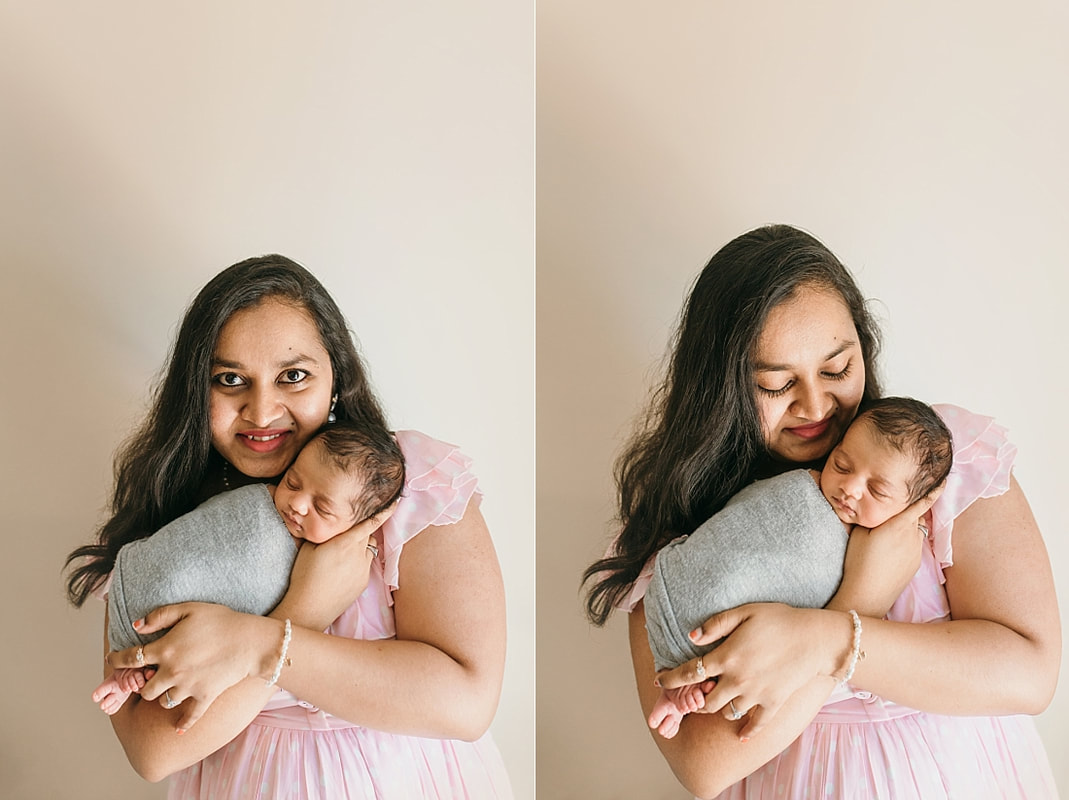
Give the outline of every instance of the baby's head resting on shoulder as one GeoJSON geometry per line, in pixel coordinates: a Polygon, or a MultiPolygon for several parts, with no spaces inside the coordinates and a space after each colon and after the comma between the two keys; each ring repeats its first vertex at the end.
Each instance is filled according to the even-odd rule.
{"type": "Polygon", "coordinates": [[[820,478],[821,491],[842,522],[871,528],[878,526],[928,493],[946,478],[952,466],[953,447],[950,431],[930,405],[910,398],[890,397],[876,400],[864,405],[840,442],[829,455],[820,478]]]}
{"type": "Polygon", "coordinates": [[[316,543],[324,542],[385,509],[401,496],[404,484],[404,459],[396,440],[391,434],[349,423],[325,424],[303,448],[274,491],[274,503],[293,537],[316,543]]]}

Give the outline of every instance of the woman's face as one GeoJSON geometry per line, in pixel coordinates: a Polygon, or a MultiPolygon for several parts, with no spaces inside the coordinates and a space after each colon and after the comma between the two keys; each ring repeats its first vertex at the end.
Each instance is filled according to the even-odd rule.
{"type": "Polygon", "coordinates": [[[856,330],[849,309],[836,291],[822,287],[802,286],[789,299],[772,310],[757,343],[754,367],[756,398],[766,445],[777,460],[796,463],[812,462],[826,456],[841,437],[855,415],[865,387],[865,368],[856,330]]]}
{"type": "Polygon", "coordinates": [[[277,298],[266,298],[255,306],[235,312],[221,329],[211,367],[210,420],[213,447],[234,467],[249,477],[266,478],[280,475],[294,460],[298,452],[327,418],[331,402],[333,375],[330,359],[311,317],[304,309],[277,298]]]}

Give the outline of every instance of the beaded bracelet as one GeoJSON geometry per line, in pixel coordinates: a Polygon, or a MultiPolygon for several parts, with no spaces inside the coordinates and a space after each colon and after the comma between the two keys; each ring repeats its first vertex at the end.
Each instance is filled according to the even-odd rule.
{"type": "Polygon", "coordinates": [[[287,618],[284,625],[284,632],[280,656],[273,673],[271,677],[267,682],[268,687],[276,684],[280,677],[283,666],[290,663],[287,657],[288,649],[290,644],[292,633],[291,621],[287,618]]]}
{"type": "Polygon", "coordinates": [[[845,685],[853,676],[858,662],[864,659],[865,655],[860,646],[861,644],[862,626],[859,616],[855,610],[851,609],[849,613],[852,619],[853,629],[852,650],[849,658],[846,672],[843,678],[839,682],[840,685],[845,685]]]}

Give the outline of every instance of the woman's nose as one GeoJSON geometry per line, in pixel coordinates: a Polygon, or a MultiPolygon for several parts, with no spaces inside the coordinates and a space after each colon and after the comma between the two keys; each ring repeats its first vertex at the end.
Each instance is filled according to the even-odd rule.
{"type": "Polygon", "coordinates": [[[267,428],[282,415],[279,395],[273,386],[262,388],[254,388],[247,397],[247,401],[243,411],[243,417],[252,424],[260,428],[267,428]]]}
{"type": "Polygon", "coordinates": [[[819,385],[813,382],[807,382],[799,385],[794,401],[792,413],[801,418],[814,422],[824,419],[827,414],[828,408],[826,397],[819,385]]]}

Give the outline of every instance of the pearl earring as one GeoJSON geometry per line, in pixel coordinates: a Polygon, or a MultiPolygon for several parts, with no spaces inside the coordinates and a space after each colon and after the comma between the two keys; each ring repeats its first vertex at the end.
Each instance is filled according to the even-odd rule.
{"type": "Polygon", "coordinates": [[[327,423],[334,423],[338,420],[334,412],[338,397],[336,393],[332,398],[330,408],[327,419],[327,423]]]}

